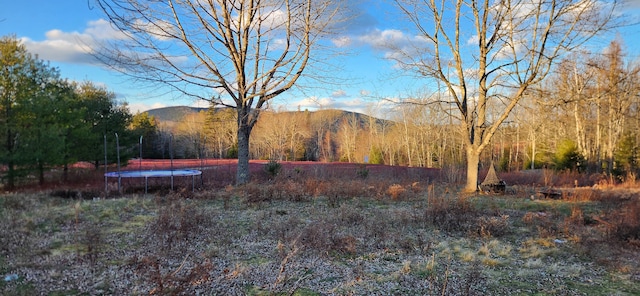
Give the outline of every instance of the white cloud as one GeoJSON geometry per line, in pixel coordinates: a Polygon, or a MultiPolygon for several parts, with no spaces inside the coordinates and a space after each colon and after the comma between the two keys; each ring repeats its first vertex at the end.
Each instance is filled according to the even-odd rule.
{"type": "Polygon", "coordinates": [[[92,47],[94,47],[97,41],[102,40],[123,39],[124,35],[112,27],[106,20],[101,19],[94,21],[90,21],[87,28],[82,32],[65,32],[55,29],[45,32],[46,39],[42,41],[36,41],[25,37],[20,39],[30,52],[38,55],[42,59],[55,62],[62,62],[80,64],[98,64],[98,62],[92,55],[93,51],[92,47]]]}
{"type": "Polygon", "coordinates": [[[133,26],[138,30],[142,32],[146,32],[150,35],[159,40],[164,41],[170,40],[172,38],[171,35],[175,35],[177,30],[175,28],[172,24],[166,21],[160,20],[153,22],[148,22],[140,20],[136,20],[133,26]]]}
{"type": "Polygon", "coordinates": [[[104,40],[125,39],[126,35],[115,28],[107,21],[103,19],[99,19],[97,20],[88,22],[88,27],[84,30],[83,34],[90,36],[96,40],[104,40]]]}
{"type": "Polygon", "coordinates": [[[132,114],[136,114],[137,113],[142,112],[153,109],[167,107],[167,105],[163,103],[157,102],[151,103],[153,104],[149,104],[142,102],[135,102],[137,103],[132,103],[128,104],[129,109],[132,114]]]}
{"type": "Polygon", "coordinates": [[[373,47],[379,49],[386,49],[389,45],[394,44],[405,43],[411,39],[399,30],[391,29],[386,30],[375,30],[359,38],[362,42],[367,44],[373,47]]]}
{"type": "Polygon", "coordinates": [[[332,38],[332,43],[336,46],[340,48],[350,46],[352,43],[352,38],[348,36],[340,36],[340,37],[333,39],[332,38]]]}
{"type": "Polygon", "coordinates": [[[474,35],[470,37],[467,41],[467,45],[477,45],[479,41],[479,36],[474,34],[474,35]]]}
{"type": "Polygon", "coordinates": [[[318,111],[316,110],[336,109],[357,112],[362,113],[366,112],[368,103],[358,98],[354,99],[342,99],[338,100],[328,97],[309,97],[296,101],[291,101],[283,102],[282,104],[274,105],[275,109],[282,108],[292,110],[298,109],[303,110],[318,111]]]}
{"type": "Polygon", "coordinates": [[[397,61],[404,61],[409,60],[415,57],[423,56],[425,52],[431,51],[432,46],[432,42],[424,36],[407,34],[400,30],[394,29],[387,29],[383,30],[375,29],[367,32],[361,35],[353,36],[344,36],[333,40],[334,45],[338,47],[360,47],[369,47],[375,51],[381,53],[382,57],[387,60],[395,61],[393,68],[400,68],[402,64],[397,61]]]}
{"type": "Polygon", "coordinates": [[[334,98],[346,97],[347,95],[346,91],[342,90],[336,90],[338,91],[334,91],[331,96],[334,98]]]}
{"type": "Polygon", "coordinates": [[[416,35],[408,35],[397,29],[387,29],[383,30],[375,29],[367,32],[361,35],[347,36],[342,36],[331,41],[338,47],[355,46],[370,46],[377,50],[385,51],[391,48],[403,48],[417,46],[423,46],[430,42],[422,36],[416,35]]]}

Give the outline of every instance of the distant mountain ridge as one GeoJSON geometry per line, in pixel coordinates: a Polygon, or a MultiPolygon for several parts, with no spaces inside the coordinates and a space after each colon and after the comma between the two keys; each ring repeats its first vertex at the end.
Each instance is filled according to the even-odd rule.
{"type": "Polygon", "coordinates": [[[174,106],[170,107],[167,107],[152,109],[145,111],[149,116],[154,116],[157,120],[161,121],[178,122],[182,120],[186,115],[203,111],[207,111],[208,108],[197,107],[181,106],[174,106]]]}
{"type": "MultiPolygon", "coordinates": [[[[145,111],[149,116],[153,116],[161,122],[170,123],[177,123],[183,120],[184,117],[190,114],[201,112],[206,112],[209,108],[182,106],[174,106],[170,107],[166,107],[153,109],[145,111]]],[[[351,117],[357,121],[359,126],[363,128],[369,124],[370,116],[360,113],[335,109],[325,109],[327,110],[309,111],[311,115],[320,117],[324,114],[333,114],[333,116],[327,116],[333,129],[337,129],[340,122],[344,119],[351,117]]],[[[383,124],[387,125],[391,123],[391,121],[377,118],[373,118],[374,122],[379,125],[383,124]]],[[[286,111],[289,112],[308,112],[306,111],[286,111]]]]}

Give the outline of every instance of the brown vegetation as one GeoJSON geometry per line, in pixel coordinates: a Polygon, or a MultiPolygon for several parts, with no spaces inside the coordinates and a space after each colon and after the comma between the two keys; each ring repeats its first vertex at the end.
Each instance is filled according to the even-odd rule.
{"type": "MultiPolygon", "coordinates": [[[[576,187],[573,181],[553,187],[563,193],[559,199],[535,199],[535,192],[542,187],[543,172],[528,177],[500,175],[505,179],[519,179],[523,183],[509,186],[506,195],[461,195],[457,193],[461,185],[441,182],[448,177],[435,170],[337,164],[327,165],[284,163],[278,175],[268,174],[261,163],[255,165],[255,181],[239,187],[228,186],[235,175],[224,168],[209,168],[202,188],[194,190],[182,183],[173,191],[159,181],[146,196],[135,183],[125,184],[122,197],[114,192],[105,200],[101,190],[79,187],[27,194],[12,193],[0,196],[0,275],[17,275],[18,279],[0,282],[0,293],[11,294],[63,293],[146,294],[177,295],[194,293],[244,295],[286,294],[305,295],[339,294],[506,295],[522,293],[607,295],[613,293],[632,295],[640,292],[639,273],[640,190],[638,186],[576,187]]],[[[564,179],[553,174],[554,182],[564,179]]]]}

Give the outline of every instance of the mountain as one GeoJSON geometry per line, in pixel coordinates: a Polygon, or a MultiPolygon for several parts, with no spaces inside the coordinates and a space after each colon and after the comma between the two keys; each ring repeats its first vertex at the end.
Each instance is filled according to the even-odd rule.
{"type": "Polygon", "coordinates": [[[153,116],[157,119],[162,122],[178,122],[182,120],[186,115],[203,111],[207,111],[208,108],[203,108],[184,106],[175,106],[171,107],[166,107],[153,109],[145,111],[149,116],[153,116]]]}
{"type": "MultiPolygon", "coordinates": [[[[282,113],[309,112],[311,117],[317,120],[326,120],[333,131],[337,130],[340,123],[346,120],[354,121],[361,129],[368,125],[370,120],[373,119],[376,125],[389,125],[393,122],[386,120],[377,118],[373,118],[367,115],[355,112],[347,111],[336,109],[324,109],[326,110],[310,111],[287,111],[282,113]]],[[[166,107],[149,110],[145,112],[154,117],[162,123],[171,126],[181,121],[187,115],[204,111],[206,112],[209,108],[203,108],[184,106],[175,106],[171,107],[166,107]]],[[[270,111],[262,111],[266,113],[270,111]]]]}

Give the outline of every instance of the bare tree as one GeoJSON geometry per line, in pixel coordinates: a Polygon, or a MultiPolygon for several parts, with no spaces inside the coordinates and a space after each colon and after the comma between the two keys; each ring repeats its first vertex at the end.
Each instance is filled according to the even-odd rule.
{"type": "Polygon", "coordinates": [[[465,144],[467,168],[467,177],[464,191],[477,191],[480,154],[489,144],[494,134],[531,87],[540,82],[549,72],[555,60],[565,53],[582,45],[604,29],[610,23],[615,2],[607,4],[596,0],[456,0],[449,1],[420,0],[395,0],[396,5],[412,23],[423,42],[418,46],[398,48],[396,58],[400,66],[425,77],[434,78],[442,83],[451,101],[457,108],[457,116],[465,144]],[[499,111],[496,116],[489,116],[489,105],[499,111]]]}
{"type": "Polygon", "coordinates": [[[205,121],[205,134],[207,138],[207,144],[218,158],[229,157],[229,153],[235,155],[233,152],[237,143],[237,121],[236,117],[237,113],[232,109],[226,108],[209,108],[205,121]]]}
{"type": "Polygon", "coordinates": [[[567,108],[567,113],[572,113],[575,133],[574,137],[579,151],[584,155],[592,159],[588,146],[587,136],[590,132],[587,125],[587,121],[595,121],[592,117],[590,112],[593,108],[593,103],[598,98],[588,93],[593,85],[594,77],[594,71],[587,66],[585,62],[591,59],[585,52],[578,55],[570,55],[567,59],[563,59],[559,64],[552,83],[552,92],[554,89],[556,93],[554,96],[557,101],[553,103],[558,106],[567,108]]]}
{"type": "Polygon", "coordinates": [[[640,67],[629,59],[624,52],[623,46],[619,40],[614,40],[602,52],[594,53],[582,53],[578,55],[570,55],[556,67],[556,72],[547,90],[553,98],[548,103],[557,109],[558,117],[567,116],[574,120],[566,120],[567,128],[575,130],[571,138],[576,140],[577,148],[598,171],[604,168],[606,174],[611,174],[615,164],[614,156],[618,145],[624,133],[628,130],[628,126],[635,118],[634,107],[637,103],[638,87],[637,83],[640,72],[640,67]]]}
{"type": "Polygon", "coordinates": [[[340,2],[325,0],[178,0],[153,1],[131,0],[96,0],[98,5],[122,36],[101,48],[98,56],[118,70],[141,80],[167,86],[184,95],[209,101],[217,105],[235,108],[237,113],[238,166],[236,184],[249,182],[249,141],[251,132],[262,110],[268,107],[269,101],[293,87],[308,70],[312,54],[338,18],[340,2]]]}
{"type": "Polygon", "coordinates": [[[597,74],[596,89],[596,96],[598,99],[598,114],[606,116],[603,121],[598,124],[597,128],[604,130],[605,139],[598,139],[598,147],[604,147],[606,165],[607,169],[605,173],[612,174],[614,167],[614,156],[618,145],[624,133],[624,129],[628,120],[634,118],[633,110],[633,106],[637,106],[638,86],[637,82],[640,75],[640,67],[636,64],[627,61],[622,45],[620,41],[613,41],[606,49],[604,54],[589,65],[596,69],[597,74]],[[601,140],[605,143],[600,144],[601,140]]]}

